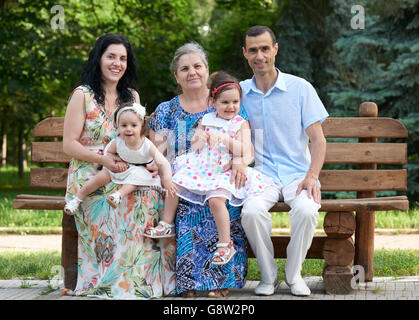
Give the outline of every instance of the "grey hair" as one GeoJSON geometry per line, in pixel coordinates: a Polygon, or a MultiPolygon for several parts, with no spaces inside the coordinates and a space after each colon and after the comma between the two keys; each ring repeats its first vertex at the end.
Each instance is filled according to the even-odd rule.
{"type": "Polygon", "coordinates": [[[178,64],[180,57],[186,54],[195,54],[199,56],[206,67],[208,68],[208,63],[206,54],[202,46],[195,42],[189,42],[178,48],[175,53],[171,63],[170,65],[170,69],[172,73],[176,72],[178,68],[178,64]]]}

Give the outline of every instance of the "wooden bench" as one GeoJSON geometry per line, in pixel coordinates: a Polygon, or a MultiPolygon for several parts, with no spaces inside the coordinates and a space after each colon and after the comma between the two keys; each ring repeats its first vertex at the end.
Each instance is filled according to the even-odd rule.
{"type": "MultiPolygon", "coordinates": [[[[407,189],[407,176],[406,169],[395,168],[378,170],[377,164],[398,165],[407,164],[407,144],[398,142],[387,143],[377,142],[377,138],[407,138],[407,130],[399,121],[389,118],[377,118],[377,105],[368,102],[360,105],[359,118],[329,118],[322,125],[326,138],[357,138],[358,142],[332,142],[328,142],[325,164],[347,164],[356,165],[356,169],[323,169],[319,178],[322,185],[322,192],[356,191],[356,199],[323,199],[320,211],[327,212],[324,221],[324,230],[327,236],[315,236],[307,255],[309,259],[325,259],[323,277],[326,293],[343,294],[351,292],[352,264],[363,266],[365,273],[365,281],[373,281],[374,230],[375,211],[400,210],[408,210],[409,204],[406,196],[376,197],[376,191],[407,189]]],[[[65,271],[64,283],[66,288],[75,288],[77,276],[77,234],[73,217],[63,214],[62,227],[62,265],[65,271]]],[[[30,174],[30,187],[66,190],[67,168],[32,168],[30,174]]],[[[34,141],[32,145],[32,162],[43,163],[59,163],[66,165],[71,159],[62,151],[62,141],[34,141]]],[[[64,196],[18,195],[13,204],[14,209],[33,209],[62,210],[64,206],[64,196]]],[[[63,118],[47,118],[36,125],[33,131],[33,138],[62,138],[63,128],[63,118]]],[[[286,258],[286,249],[290,236],[272,236],[276,258],[286,258]]],[[[283,203],[279,203],[272,208],[270,212],[282,212],[289,211],[289,207],[283,203]]],[[[249,257],[255,256],[249,246],[249,257]]]]}

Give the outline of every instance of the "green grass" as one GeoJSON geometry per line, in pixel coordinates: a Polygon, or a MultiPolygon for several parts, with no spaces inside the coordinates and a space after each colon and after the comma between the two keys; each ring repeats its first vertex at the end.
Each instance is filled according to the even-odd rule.
{"type": "MultiPolygon", "coordinates": [[[[407,211],[379,211],[375,212],[375,228],[394,229],[419,229],[419,205],[414,208],[410,209],[407,211]]],[[[271,214],[272,220],[273,228],[289,228],[290,226],[289,216],[288,212],[276,212],[271,214]]],[[[318,222],[317,229],[323,229],[323,223],[326,212],[320,212],[318,222]]]]}
{"type": "Polygon", "coordinates": [[[62,211],[58,210],[17,210],[13,209],[13,201],[18,194],[32,194],[55,195],[63,195],[63,191],[34,189],[29,187],[29,169],[25,171],[23,180],[19,178],[16,167],[4,167],[0,169],[0,233],[39,234],[60,233],[61,229],[62,211]]]}
{"type": "MultiPolygon", "coordinates": [[[[419,276],[419,250],[389,250],[383,249],[374,251],[374,277],[389,277],[412,276],[419,276]]],[[[323,271],[324,264],[324,260],[318,259],[306,259],[303,264],[302,273],[302,277],[315,276],[321,276],[323,271]]],[[[248,276],[247,280],[260,280],[260,272],[255,258],[249,258],[248,276]]],[[[285,280],[285,271],[284,273],[286,259],[275,259],[278,266],[278,276],[280,280],[285,280]]]]}
{"type": "MultiPolygon", "coordinates": [[[[11,207],[16,195],[23,193],[32,194],[59,195],[63,195],[63,191],[33,189],[29,187],[29,169],[25,171],[23,180],[18,177],[17,168],[8,166],[0,169],[0,229],[0,233],[53,233],[60,232],[62,213],[60,210],[55,211],[47,210],[16,210],[11,207]]],[[[375,224],[376,228],[393,229],[419,229],[419,204],[416,207],[407,211],[384,211],[376,212],[376,219],[375,224]]],[[[278,213],[272,213],[273,228],[290,228],[289,216],[287,212],[280,212],[278,213]]],[[[323,229],[324,212],[319,213],[318,229],[323,229]]]]}
{"type": "Polygon", "coordinates": [[[29,253],[21,252],[0,252],[0,279],[11,279],[16,278],[27,279],[29,278],[42,279],[46,280],[51,278],[53,266],[61,265],[61,253],[58,251],[38,251],[29,253]]]}
{"type": "MultiPolygon", "coordinates": [[[[27,253],[15,252],[0,252],[0,279],[10,279],[15,278],[26,279],[31,278],[47,280],[51,278],[53,266],[61,265],[61,256],[59,251],[42,251],[38,252],[27,253]]],[[[380,277],[419,276],[419,250],[377,250],[374,254],[374,277],[380,277]]],[[[303,277],[312,276],[322,276],[324,261],[316,259],[306,259],[303,265],[302,273],[303,277]]],[[[260,274],[256,259],[250,258],[249,263],[247,280],[260,280],[260,274]]],[[[286,259],[276,259],[278,267],[278,276],[280,280],[284,280],[285,276],[284,271],[286,259]]]]}

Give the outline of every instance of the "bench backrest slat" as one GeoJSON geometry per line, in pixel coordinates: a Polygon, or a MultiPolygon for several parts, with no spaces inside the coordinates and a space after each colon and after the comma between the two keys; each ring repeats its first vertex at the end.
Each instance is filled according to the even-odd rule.
{"type": "MultiPolygon", "coordinates": [[[[403,143],[328,143],[325,160],[325,164],[355,164],[368,163],[391,164],[403,164],[407,163],[407,144],[403,143]]],[[[32,162],[61,163],[67,163],[72,159],[62,151],[62,142],[32,142],[32,162]]]]}
{"type": "Polygon", "coordinates": [[[322,124],[323,131],[326,137],[359,138],[407,138],[408,134],[407,130],[401,122],[391,118],[379,118],[360,117],[356,118],[327,118],[322,124]]]}
{"type": "MultiPolygon", "coordinates": [[[[323,170],[319,178],[322,185],[322,191],[369,191],[406,190],[407,175],[406,170],[323,170]]],[[[356,143],[346,142],[328,142],[326,155],[325,164],[358,164],[360,169],[369,164],[407,164],[407,143],[356,143]]],[[[372,138],[378,137],[395,138],[404,138],[408,135],[405,127],[399,121],[389,118],[329,118],[322,124],[326,137],[353,137],[372,138]]],[[[32,162],[67,164],[72,159],[64,153],[62,147],[62,141],[34,141],[32,145],[32,162]]],[[[31,168],[31,186],[54,189],[65,189],[67,178],[67,168],[31,168]]],[[[62,138],[64,118],[47,118],[39,123],[34,130],[34,137],[55,138],[62,138]]],[[[149,121],[149,116],[145,121],[149,121]]]]}
{"type": "MultiPolygon", "coordinates": [[[[403,124],[396,120],[391,118],[360,118],[329,118],[324,121],[322,125],[323,131],[326,137],[337,137],[348,138],[352,137],[357,138],[407,138],[408,134],[406,129],[403,124]]],[[[62,137],[64,124],[64,118],[60,117],[50,117],[39,122],[33,130],[33,137],[62,137]]],[[[149,122],[150,116],[147,116],[145,121],[149,122]]]]}
{"type": "Polygon", "coordinates": [[[71,159],[71,157],[64,153],[63,148],[63,142],[61,141],[55,142],[46,141],[42,142],[32,142],[31,147],[31,162],[58,163],[68,163],[71,159]]]}
{"type": "MultiPolygon", "coordinates": [[[[367,191],[406,190],[406,182],[407,176],[406,169],[398,170],[323,170],[320,175],[319,179],[322,186],[322,191],[367,191]]],[[[31,187],[37,187],[53,189],[65,189],[67,180],[67,168],[31,168],[31,187]]]]}

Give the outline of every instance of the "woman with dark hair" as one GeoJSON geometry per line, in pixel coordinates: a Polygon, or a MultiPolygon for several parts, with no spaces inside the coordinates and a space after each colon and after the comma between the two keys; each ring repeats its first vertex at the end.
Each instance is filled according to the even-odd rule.
{"type": "MultiPolygon", "coordinates": [[[[79,237],[78,248],[78,276],[76,288],[69,294],[80,295],[95,295],[119,298],[153,298],[171,294],[174,290],[175,281],[174,266],[175,241],[171,239],[154,240],[141,236],[143,229],[158,222],[163,200],[159,190],[151,187],[140,187],[135,191],[122,199],[117,208],[110,206],[106,200],[107,196],[117,191],[118,185],[110,183],[87,196],[74,216],[79,237]]],[[[108,142],[117,136],[112,120],[112,114],[119,106],[128,102],[140,103],[139,95],[135,89],[137,84],[135,60],[131,46],[127,39],[119,35],[109,34],[99,38],[90,54],[82,75],[82,85],[76,88],[69,99],[64,122],[63,147],[65,153],[72,157],[69,167],[66,197],[68,203],[87,180],[98,173],[96,164],[102,165],[114,172],[119,172],[128,166],[116,156],[104,155],[102,151],[108,142]]]]}

